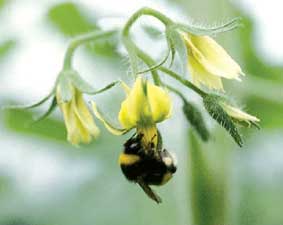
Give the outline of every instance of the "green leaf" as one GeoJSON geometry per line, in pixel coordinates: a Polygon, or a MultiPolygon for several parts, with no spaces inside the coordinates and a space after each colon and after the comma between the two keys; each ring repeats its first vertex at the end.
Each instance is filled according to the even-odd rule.
{"type": "Polygon", "coordinates": [[[1,43],[0,44],[0,59],[7,55],[16,45],[16,41],[14,40],[8,40],[6,41],[5,41],[1,43]]]}
{"type": "Polygon", "coordinates": [[[226,113],[219,103],[220,97],[215,95],[207,95],[207,96],[203,98],[204,107],[213,119],[217,121],[222,127],[224,127],[234,140],[241,148],[243,144],[243,143],[242,139],[238,131],[238,130],[230,116],[226,113]]]}
{"type": "Polygon", "coordinates": [[[208,141],[210,136],[209,132],[207,128],[201,113],[197,107],[194,104],[190,103],[184,99],[183,110],[184,113],[188,121],[192,126],[197,133],[201,138],[204,141],[208,141]]]}
{"type": "Polygon", "coordinates": [[[40,137],[47,138],[64,142],[66,141],[66,132],[65,127],[63,122],[54,119],[48,118],[44,120],[40,123],[37,123],[32,126],[31,125],[33,121],[33,113],[27,111],[11,109],[4,112],[4,122],[5,126],[11,130],[28,135],[38,136],[40,137]]]}
{"type": "Polygon", "coordinates": [[[0,9],[1,9],[7,4],[8,0],[0,0],[0,9]]]}
{"type": "Polygon", "coordinates": [[[84,14],[76,4],[69,2],[64,2],[66,3],[61,3],[51,8],[48,13],[48,17],[52,24],[60,31],[67,36],[72,36],[88,32],[88,31],[97,29],[98,28],[94,21],[92,21],[84,15],[84,14]]]}
{"type": "MultiPolygon", "coordinates": [[[[96,31],[101,30],[96,23],[96,19],[91,19],[85,15],[86,13],[80,9],[79,5],[69,2],[65,2],[67,3],[62,3],[55,6],[50,9],[48,15],[48,19],[54,27],[58,29],[62,33],[66,36],[73,36],[87,33],[91,31],[96,31]]],[[[87,44],[87,48],[89,53],[94,54],[98,54],[102,56],[112,57],[116,57],[120,56],[116,50],[118,45],[119,41],[118,35],[111,35],[111,37],[106,37],[98,41],[91,43],[87,44]]]]}

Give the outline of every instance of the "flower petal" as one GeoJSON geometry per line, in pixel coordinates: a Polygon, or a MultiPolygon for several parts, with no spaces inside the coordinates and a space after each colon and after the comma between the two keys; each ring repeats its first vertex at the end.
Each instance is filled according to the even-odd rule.
{"type": "Polygon", "coordinates": [[[212,74],[205,70],[205,68],[193,57],[189,57],[188,67],[192,77],[192,82],[199,87],[202,85],[203,85],[211,89],[220,90],[220,91],[224,91],[223,85],[220,77],[218,77],[212,74]]]}
{"type": "Polygon", "coordinates": [[[172,106],[170,97],[167,92],[159,87],[148,82],[147,84],[148,91],[147,89],[148,94],[148,98],[152,115],[154,122],[160,122],[170,117],[172,109],[172,106]]]}
{"type": "Polygon", "coordinates": [[[227,104],[223,103],[221,104],[223,108],[227,113],[229,116],[236,120],[240,122],[244,122],[249,126],[253,123],[260,122],[260,120],[256,117],[249,114],[237,108],[227,104]]]}
{"type": "Polygon", "coordinates": [[[168,94],[161,88],[139,77],[137,78],[133,87],[129,93],[126,99],[122,102],[121,107],[119,114],[119,120],[122,126],[127,129],[130,129],[137,126],[139,124],[150,124],[160,122],[169,117],[171,110],[171,100],[168,94]]]}
{"type": "Polygon", "coordinates": [[[93,118],[90,112],[83,99],[82,93],[81,92],[77,92],[75,96],[75,101],[76,107],[75,105],[74,110],[83,127],[94,137],[97,137],[99,134],[100,133],[98,128],[94,122],[93,118]]]}
{"type": "Polygon", "coordinates": [[[136,126],[139,121],[144,121],[148,119],[150,119],[150,109],[143,88],[142,80],[139,76],[139,78],[137,78],[135,83],[133,87],[125,100],[122,102],[121,107],[119,114],[119,120],[122,126],[126,129],[130,129],[136,126]]]}
{"type": "Polygon", "coordinates": [[[191,53],[200,64],[210,73],[216,76],[223,77],[229,79],[235,79],[240,80],[239,76],[243,73],[240,67],[228,54],[218,43],[208,36],[201,36],[189,35],[189,41],[187,37],[187,42],[191,49],[191,53]]]}

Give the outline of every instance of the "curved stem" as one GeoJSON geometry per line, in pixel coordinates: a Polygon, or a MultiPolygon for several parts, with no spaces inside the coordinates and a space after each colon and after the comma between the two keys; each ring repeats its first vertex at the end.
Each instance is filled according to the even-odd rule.
{"type": "Polygon", "coordinates": [[[129,32],[131,27],[138,18],[144,15],[149,15],[154,17],[161,21],[164,25],[168,25],[173,23],[173,22],[170,18],[156,10],[146,7],[140,9],[131,16],[127,22],[123,29],[122,34],[124,37],[129,35],[129,32]]]}
{"type": "MultiPolygon", "coordinates": [[[[146,15],[152,16],[156,18],[160,21],[166,26],[174,24],[174,22],[169,18],[165,15],[155,10],[150,8],[144,7],[139,10],[132,15],[128,20],[125,25],[122,31],[122,40],[125,47],[129,55],[132,71],[136,77],[137,73],[138,75],[138,63],[136,58],[136,54],[133,49],[135,49],[136,46],[129,36],[130,36],[130,29],[139,17],[146,15]]],[[[158,83],[158,77],[155,75],[153,75],[155,81],[157,85],[158,83]]],[[[155,64],[151,64],[152,67],[155,64]]]]}
{"type": "Polygon", "coordinates": [[[110,36],[116,33],[118,31],[116,30],[112,30],[108,31],[104,31],[98,32],[96,31],[85,34],[77,37],[72,40],[69,45],[65,55],[64,62],[64,69],[70,69],[72,66],[72,60],[74,55],[74,51],[81,45],[91,41],[93,41],[100,38],[104,38],[108,36],[110,36]]]}

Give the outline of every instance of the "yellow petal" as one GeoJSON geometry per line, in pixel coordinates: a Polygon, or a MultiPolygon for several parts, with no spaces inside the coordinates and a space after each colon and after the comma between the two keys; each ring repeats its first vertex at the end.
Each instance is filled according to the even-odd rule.
{"type": "MultiPolygon", "coordinates": [[[[82,93],[73,87],[72,88],[73,92],[73,96],[70,101],[66,102],[59,101],[59,106],[63,114],[66,127],[67,131],[67,137],[68,141],[74,145],[78,145],[80,143],[89,143],[93,137],[98,137],[99,131],[83,99],[82,93]]],[[[61,99],[59,87],[56,95],[57,100],[61,99]]]]}
{"type": "Polygon", "coordinates": [[[191,53],[196,60],[210,73],[216,76],[223,77],[229,79],[236,79],[240,80],[239,76],[243,73],[240,67],[228,54],[218,43],[208,36],[200,36],[191,35],[186,39],[191,51],[191,53]]]}
{"type": "Polygon", "coordinates": [[[232,118],[241,122],[245,122],[246,123],[250,126],[251,122],[255,123],[261,121],[256,117],[251,115],[237,108],[227,104],[223,103],[224,104],[221,104],[228,115],[232,117],[232,118]]]}
{"type": "Polygon", "coordinates": [[[122,102],[121,107],[119,114],[119,120],[122,126],[126,129],[130,129],[136,126],[139,121],[144,120],[148,117],[150,118],[150,113],[148,104],[146,96],[145,96],[142,84],[142,80],[139,76],[139,78],[137,78],[135,83],[133,87],[125,100],[122,102]]]}
{"type": "Polygon", "coordinates": [[[168,94],[161,88],[150,83],[151,82],[145,81],[139,77],[136,81],[133,87],[125,100],[122,102],[121,107],[119,114],[119,120],[122,126],[126,129],[130,129],[137,126],[139,124],[150,124],[160,122],[165,119],[169,117],[171,110],[171,101],[168,94]],[[144,89],[145,89],[143,85],[146,85],[147,94],[144,89]]]}
{"type": "Polygon", "coordinates": [[[130,87],[124,82],[122,81],[120,82],[122,87],[124,90],[126,94],[126,95],[130,95],[129,94],[131,90],[130,87]]]}
{"type": "Polygon", "coordinates": [[[205,70],[205,68],[193,57],[192,56],[189,60],[188,64],[189,70],[191,74],[192,78],[192,82],[199,87],[201,87],[201,85],[203,85],[211,89],[219,90],[224,91],[222,82],[220,77],[218,77],[212,74],[205,70]]]}
{"type": "Polygon", "coordinates": [[[76,95],[76,106],[74,109],[76,114],[78,118],[81,122],[83,127],[94,137],[97,137],[99,134],[100,133],[98,128],[94,122],[93,118],[90,112],[83,99],[82,93],[81,92],[77,92],[76,95]]]}
{"type": "Polygon", "coordinates": [[[170,97],[168,93],[164,90],[159,87],[148,82],[148,98],[152,115],[153,121],[156,122],[160,122],[170,117],[171,113],[172,106],[170,97]]]}

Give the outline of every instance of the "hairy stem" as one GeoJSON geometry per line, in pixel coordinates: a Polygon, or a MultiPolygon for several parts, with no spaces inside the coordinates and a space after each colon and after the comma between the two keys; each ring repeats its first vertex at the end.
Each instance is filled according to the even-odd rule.
{"type": "Polygon", "coordinates": [[[147,15],[152,16],[156,18],[161,21],[164,25],[168,25],[173,23],[173,21],[165,15],[161,13],[160,12],[150,8],[146,7],[143,8],[142,8],[133,14],[129,19],[123,29],[123,30],[122,34],[124,38],[125,37],[129,35],[129,32],[131,27],[138,18],[144,15],[147,15]]]}
{"type": "Polygon", "coordinates": [[[75,50],[81,45],[86,43],[92,41],[110,36],[116,33],[118,31],[116,30],[111,30],[109,31],[104,31],[98,32],[96,31],[87,33],[83,35],[77,37],[72,40],[71,41],[66,52],[64,60],[64,69],[70,69],[72,66],[72,62],[75,50]]]}
{"type": "MultiPolygon", "coordinates": [[[[208,96],[207,95],[207,93],[203,91],[196,86],[192,83],[186,79],[182,78],[180,75],[169,69],[163,66],[161,66],[157,69],[169,76],[175,79],[181,83],[185,86],[191,89],[201,96],[202,97],[208,96]]],[[[148,65],[152,65],[155,63],[153,59],[147,54],[143,51],[137,47],[136,47],[135,51],[136,51],[138,56],[148,65]]],[[[155,71],[150,71],[153,72],[155,71]]],[[[157,75],[158,77],[158,74],[157,75]]]]}

